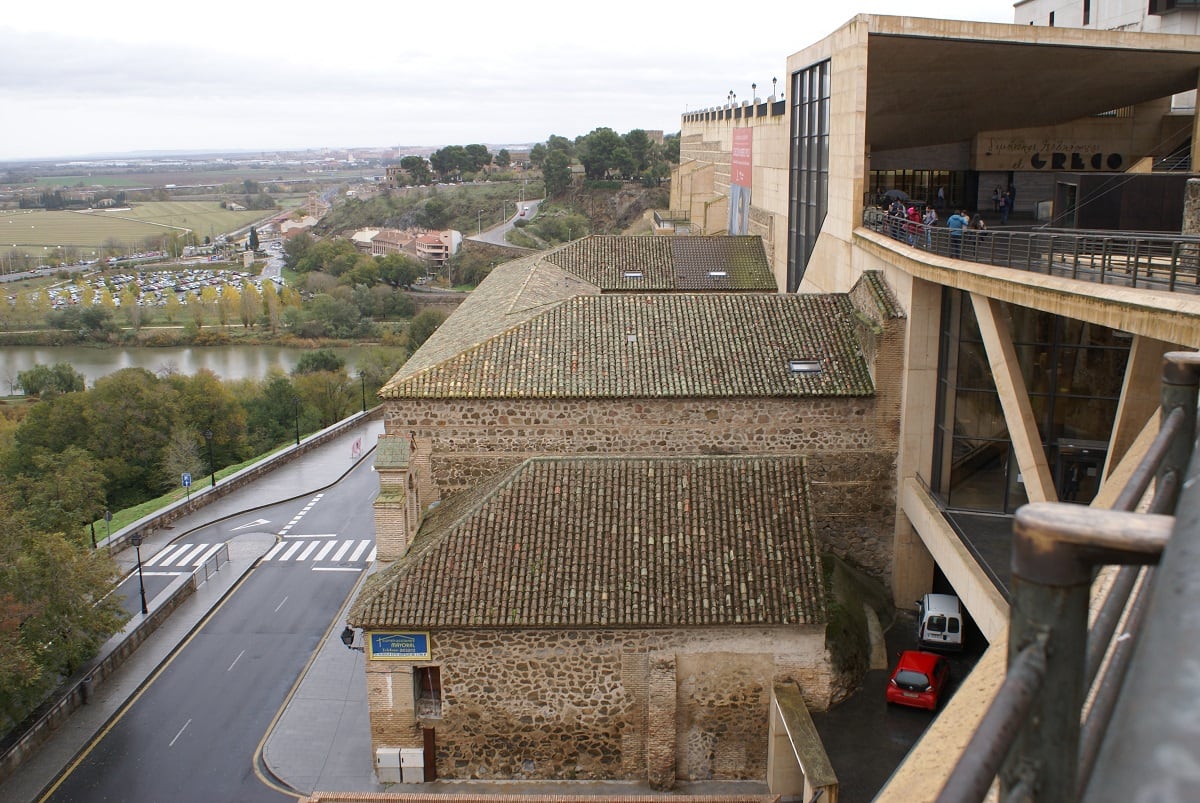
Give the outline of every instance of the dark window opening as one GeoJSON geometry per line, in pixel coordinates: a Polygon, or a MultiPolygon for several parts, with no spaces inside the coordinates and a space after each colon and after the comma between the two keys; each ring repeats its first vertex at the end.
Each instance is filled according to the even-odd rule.
{"type": "Polygon", "coordinates": [[[434,666],[416,667],[413,673],[416,714],[418,718],[441,718],[442,689],[440,675],[440,667],[434,666]]]}

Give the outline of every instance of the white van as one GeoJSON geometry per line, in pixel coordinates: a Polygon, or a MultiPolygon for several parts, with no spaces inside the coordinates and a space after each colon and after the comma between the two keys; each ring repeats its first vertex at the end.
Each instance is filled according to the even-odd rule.
{"type": "Polygon", "coordinates": [[[963,643],[963,617],[959,600],[956,596],[947,594],[926,594],[918,604],[918,644],[920,648],[943,650],[961,650],[963,643]]]}

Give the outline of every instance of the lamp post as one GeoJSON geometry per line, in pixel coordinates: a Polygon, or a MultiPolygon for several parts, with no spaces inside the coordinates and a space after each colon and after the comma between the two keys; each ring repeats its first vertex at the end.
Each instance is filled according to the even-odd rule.
{"type": "Polygon", "coordinates": [[[361,370],[357,373],[359,373],[361,383],[362,399],[362,412],[366,413],[365,388],[365,370],[361,370]]]}
{"type": "Polygon", "coordinates": [[[137,557],[137,566],[139,579],[141,608],[142,615],[148,614],[148,609],[145,590],[140,553],[140,545],[144,541],[140,533],[134,533],[130,539],[131,543],[135,546],[137,557]]]}
{"type": "Polygon", "coordinates": [[[300,400],[298,396],[294,396],[292,400],[294,407],[295,429],[295,440],[296,446],[299,446],[300,441],[299,418],[299,410],[300,400]]]}
{"type": "Polygon", "coordinates": [[[206,429],[203,434],[207,442],[209,462],[210,464],[210,473],[211,487],[215,487],[215,465],[213,457],[213,449],[212,445],[213,433],[211,429],[206,429]]]}

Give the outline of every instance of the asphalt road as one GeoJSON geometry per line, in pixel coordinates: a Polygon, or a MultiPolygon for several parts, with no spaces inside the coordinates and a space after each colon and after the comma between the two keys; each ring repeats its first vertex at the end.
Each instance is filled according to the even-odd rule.
{"type": "Polygon", "coordinates": [[[373,556],[374,532],[372,501],[379,487],[368,459],[326,492],[229,517],[185,534],[157,553],[183,552],[184,544],[215,543],[237,534],[260,533],[279,542],[87,748],[43,801],[282,801],[295,799],[260,780],[258,754],[264,737],[373,556]]]}

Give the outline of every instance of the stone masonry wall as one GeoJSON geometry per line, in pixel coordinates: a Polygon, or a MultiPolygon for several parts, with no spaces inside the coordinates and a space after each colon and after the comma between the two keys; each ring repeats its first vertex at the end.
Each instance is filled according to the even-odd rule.
{"type": "Polygon", "coordinates": [[[579,630],[443,631],[430,633],[432,664],[441,667],[442,718],[415,718],[411,664],[391,661],[367,661],[373,747],[420,746],[422,727],[435,729],[438,777],[445,779],[612,779],[649,780],[666,789],[678,779],[765,779],[768,708],[772,684],[786,680],[801,684],[810,707],[827,708],[833,684],[822,626],[783,628],[719,628],[672,631],[652,630],[579,630]]]}
{"type": "MultiPolygon", "coordinates": [[[[385,420],[387,434],[412,433],[419,445],[416,455],[429,455],[429,475],[437,492],[422,498],[428,501],[472,486],[533,456],[576,454],[590,455],[801,454],[808,456],[815,528],[824,546],[881,579],[889,577],[895,494],[894,467],[898,434],[898,408],[891,409],[900,394],[889,390],[874,398],[613,400],[431,400],[389,402],[385,420]],[[880,396],[890,411],[880,416],[880,396]]],[[[881,357],[893,357],[890,338],[881,337],[881,357]]]]}

